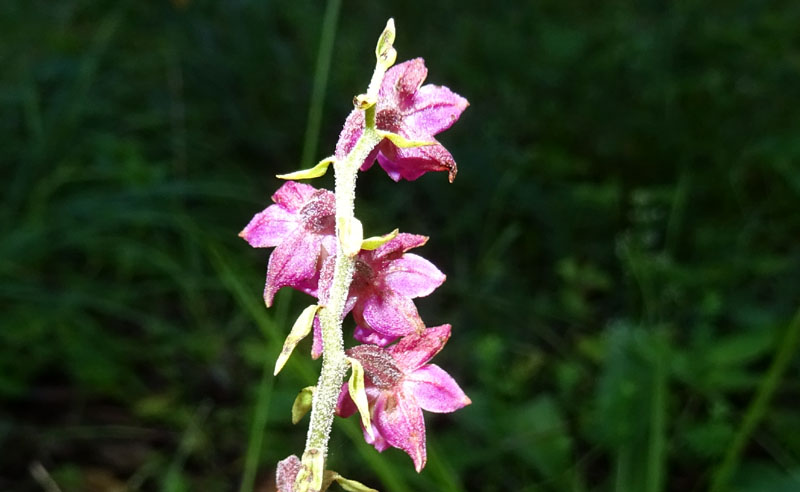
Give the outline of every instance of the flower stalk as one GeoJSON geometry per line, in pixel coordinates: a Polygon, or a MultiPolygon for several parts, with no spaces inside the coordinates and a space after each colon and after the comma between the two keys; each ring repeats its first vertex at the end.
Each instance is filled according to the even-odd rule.
{"type": "Polygon", "coordinates": [[[324,357],[317,386],[302,389],[292,406],[292,422],[296,423],[311,409],[310,421],[303,458],[292,455],[278,463],[276,482],[280,492],[324,492],[334,481],[350,492],[376,492],[372,489],[326,468],[328,442],[335,414],[345,418],[358,411],[366,440],[380,452],[389,447],[400,448],[410,456],[418,473],[426,463],[425,428],[422,411],[450,413],[471,402],[450,375],[434,364],[428,363],[450,337],[450,325],[426,328],[412,299],[426,296],[443,283],[446,277],[433,263],[409,251],[425,244],[428,237],[394,231],[365,239],[362,227],[354,212],[357,172],[367,170],[377,161],[392,180],[413,180],[430,171],[447,171],[451,183],[457,170],[452,156],[433,136],[451,126],[470,103],[444,86],[422,85],[428,72],[421,57],[395,65],[394,24],[390,18],[375,49],[376,63],[367,92],[354,97],[354,109],[346,119],[334,155],[307,169],[277,176],[288,181],[271,197],[274,203],[255,216],[239,235],[254,247],[274,247],[268,263],[264,300],[269,308],[278,289],[289,286],[319,299],[305,308],[293,325],[275,364],[276,376],[300,341],[313,331],[312,358],[324,357]],[[331,164],[335,174],[335,193],[295,181],[323,176],[331,164]],[[342,321],[351,312],[356,324],[353,337],[362,344],[345,350],[342,321]],[[342,385],[348,368],[352,371],[348,385],[342,385]]]}
{"type": "Polygon", "coordinates": [[[345,254],[341,254],[343,238],[341,224],[354,219],[354,207],[356,180],[358,169],[381,140],[375,126],[374,105],[366,109],[365,119],[366,123],[363,133],[352,150],[345,159],[334,163],[335,185],[337,251],[332,282],[329,293],[329,302],[321,309],[320,316],[323,345],[323,358],[320,376],[313,398],[311,418],[304,455],[317,452],[327,457],[327,444],[343,379],[348,366],[344,349],[342,326],[345,304],[353,276],[354,258],[345,254]]]}

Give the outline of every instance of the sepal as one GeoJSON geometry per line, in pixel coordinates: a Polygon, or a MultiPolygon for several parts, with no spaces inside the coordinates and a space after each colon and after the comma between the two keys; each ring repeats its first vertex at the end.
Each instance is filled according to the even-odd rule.
{"type": "Polygon", "coordinates": [[[316,178],[325,175],[329,166],[329,165],[335,163],[335,157],[331,156],[322,160],[312,168],[301,170],[286,174],[275,175],[277,178],[287,180],[310,179],[316,178]]]}
{"type": "Polygon", "coordinates": [[[293,403],[291,411],[293,424],[297,424],[310,410],[312,406],[313,395],[315,390],[315,386],[309,386],[302,389],[298,394],[293,403]]]}
{"type": "Polygon", "coordinates": [[[358,410],[361,418],[362,425],[369,435],[370,438],[374,438],[370,417],[369,405],[365,388],[364,377],[364,370],[359,360],[349,357],[347,359],[351,367],[351,376],[348,383],[348,388],[350,395],[358,410]]]}
{"type": "Polygon", "coordinates": [[[399,229],[394,229],[391,233],[385,234],[381,236],[375,236],[364,239],[361,244],[361,250],[374,250],[395,238],[399,233],[399,229]]]}
{"type": "Polygon", "coordinates": [[[285,340],[284,344],[276,362],[274,372],[274,376],[279,373],[287,361],[297,344],[311,332],[313,320],[319,307],[318,305],[310,305],[303,310],[292,327],[289,334],[285,340]]]}

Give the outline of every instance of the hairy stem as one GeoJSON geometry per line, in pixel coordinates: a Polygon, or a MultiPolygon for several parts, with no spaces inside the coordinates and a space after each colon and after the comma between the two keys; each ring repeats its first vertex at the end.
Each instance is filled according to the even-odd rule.
{"type": "Polygon", "coordinates": [[[365,120],[367,124],[362,135],[346,158],[334,164],[335,178],[337,252],[332,283],[329,294],[329,300],[320,313],[323,344],[323,358],[320,376],[313,398],[310,424],[304,455],[312,454],[326,456],[328,442],[338,397],[347,367],[342,331],[342,320],[346,301],[354,269],[354,259],[342,253],[340,224],[343,218],[353,218],[355,194],[356,176],[359,168],[381,139],[374,126],[374,117],[375,107],[367,108],[365,120]]]}

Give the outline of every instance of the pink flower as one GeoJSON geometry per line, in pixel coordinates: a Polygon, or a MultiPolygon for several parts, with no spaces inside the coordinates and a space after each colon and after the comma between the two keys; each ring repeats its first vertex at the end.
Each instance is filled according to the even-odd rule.
{"type": "MultiPolygon", "coordinates": [[[[347,350],[348,355],[358,360],[363,365],[365,376],[365,387],[370,408],[374,440],[364,431],[365,439],[380,452],[390,446],[402,449],[411,457],[419,473],[426,463],[425,425],[421,410],[439,413],[449,413],[472,403],[451,376],[438,366],[426,363],[440,351],[450,336],[451,325],[441,325],[402,338],[397,344],[384,348],[373,345],[360,345],[347,350]]],[[[357,411],[346,384],[342,388],[337,407],[337,415],[348,417],[357,411]]]]}
{"type": "Polygon", "coordinates": [[[272,198],[275,203],[256,215],[239,235],[254,247],[275,247],[269,260],[264,296],[267,306],[271,306],[274,295],[281,287],[288,286],[316,296],[319,277],[319,267],[324,259],[335,252],[335,197],[329,190],[318,190],[309,185],[288,181],[279,188],[272,198]]]}
{"type": "MultiPolygon", "coordinates": [[[[424,330],[424,326],[412,299],[428,295],[445,281],[445,275],[429,261],[406,251],[424,245],[429,239],[425,236],[402,233],[373,251],[362,250],[356,258],[354,276],[351,284],[345,312],[352,310],[357,326],[355,335],[358,340],[383,346],[399,337],[424,330]]],[[[320,284],[320,300],[323,305],[327,302],[327,293],[332,280],[334,259],[330,257],[323,266],[320,284]]]]}
{"type": "MultiPolygon", "coordinates": [[[[469,104],[467,100],[445,87],[430,84],[422,86],[428,72],[421,57],[391,67],[386,73],[379,91],[376,112],[376,125],[378,129],[398,134],[409,140],[435,142],[433,136],[449,128],[459,117],[469,104]]],[[[429,171],[448,171],[450,183],[455,177],[458,168],[452,156],[441,144],[401,149],[385,138],[360,167],[364,171],[372,166],[376,157],[381,166],[395,182],[401,179],[414,180],[429,171]]],[[[335,155],[337,159],[342,159],[350,152],[363,131],[364,123],[364,111],[354,110],[348,117],[337,143],[335,155]]]]}

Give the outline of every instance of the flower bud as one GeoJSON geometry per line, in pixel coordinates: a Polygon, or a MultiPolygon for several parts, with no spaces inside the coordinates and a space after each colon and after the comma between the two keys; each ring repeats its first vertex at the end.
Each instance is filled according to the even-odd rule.
{"type": "Polygon", "coordinates": [[[382,67],[385,70],[392,66],[396,60],[397,53],[393,46],[396,34],[394,23],[394,21],[391,17],[387,22],[385,29],[381,34],[378,41],[375,52],[378,65],[382,67]]]}

